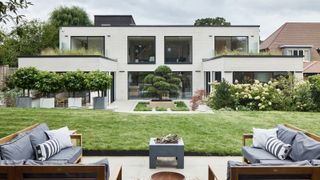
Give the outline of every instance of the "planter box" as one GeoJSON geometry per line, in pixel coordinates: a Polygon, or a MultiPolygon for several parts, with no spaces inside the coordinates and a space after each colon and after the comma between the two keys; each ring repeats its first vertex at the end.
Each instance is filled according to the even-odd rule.
{"type": "Polygon", "coordinates": [[[76,98],[68,98],[68,108],[81,108],[82,106],[82,98],[80,97],[76,98]]]}
{"type": "Polygon", "coordinates": [[[17,97],[16,100],[16,107],[23,108],[31,108],[32,106],[32,98],[30,97],[17,97]]]}
{"type": "Polygon", "coordinates": [[[40,98],[40,108],[54,108],[55,106],[55,98],[40,98]]]}
{"type": "Polygon", "coordinates": [[[175,106],[174,102],[170,100],[160,101],[154,100],[152,100],[151,99],[150,104],[149,106],[153,108],[159,107],[166,108],[174,108],[175,106]]]}
{"type": "Polygon", "coordinates": [[[40,106],[40,99],[33,99],[32,102],[32,108],[39,108],[40,106]]]}
{"type": "Polygon", "coordinates": [[[108,102],[108,98],[106,97],[94,97],[93,100],[93,108],[96,109],[100,109],[104,110],[107,109],[108,102]]]}

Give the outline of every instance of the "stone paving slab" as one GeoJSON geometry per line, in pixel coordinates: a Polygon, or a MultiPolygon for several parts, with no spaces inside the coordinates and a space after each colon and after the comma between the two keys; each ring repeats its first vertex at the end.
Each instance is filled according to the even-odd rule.
{"type": "Polygon", "coordinates": [[[175,169],[176,163],[174,158],[159,158],[157,166],[158,165],[156,169],[149,169],[149,157],[145,156],[124,156],[118,157],[112,156],[108,157],[102,156],[93,156],[91,157],[83,157],[82,163],[91,163],[95,162],[104,158],[108,158],[110,164],[111,172],[117,166],[122,165],[123,169],[123,174],[122,178],[125,180],[150,180],[151,175],[157,172],[163,171],[167,171],[178,172],[184,174],[187,180],[208,180],[208,165],[211,165],[213,167],[216,174],[220,180],[225,180],[226,178],[227,160],[242,161],[242,157],[238,156],[185,156],[185,169],[175,169]]]}

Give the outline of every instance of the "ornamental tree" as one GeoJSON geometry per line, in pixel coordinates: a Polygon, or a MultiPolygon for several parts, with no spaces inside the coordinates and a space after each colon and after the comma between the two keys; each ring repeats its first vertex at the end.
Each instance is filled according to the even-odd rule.
{"type": "Polygon", "coordinates": [[[86,77],[87,75],[82,71],[70,71],[72,72],[68,72],[64,74],[63,75],[62,80],[64,87],[68,92],[72,92],[72,97],[75,97],[75,93],[78,92],[86,90],[86,77]]]}
{"type": "Polygon", "coordinates": [[[47,97],[49,97],[51,93],[55,93],[59,92],[62,88],[63,87],[62,80],[62,76],[53,72],[43,71],[42,70],[39,74],[39,76],[38,80],[35,84],[35,89],[41,92],[47,97]]]}
{"type": "Polygon", "coordinates": [[[26,89],[27,91],[27,96],[30,96],[30,90],[35,89],[35,84],[38,80],[39,74],[39,70],[33,67],[27,67],[23,68],[19,68],[10,78],[10,84],[15,87],[23,90],[23,96],[26,96],[25,91],[26,89]]]}
{"type": "Polygon", "coordinates": [[[93,71],[88,74],[86,80],[87,89],[91,91],[97,91],[99,97],[104,97],[106,95],[102,92],[104,91],[111,88],[112,82],[112,76],[104,72],[98,71],[93,71]],[[101,92],[101,96],[100,96],[100,92],[101,92]]]}
{"type": "Polygon", "coordinates": [[[164,97],[177,97],[179,94],[180,89],[181,91],[181,85],[182,83],[180,78],[174,73],[171,70],[168,66],[162,65],[161,65],[152,73],[148,75],[144,78],[144,83],[146,84],[144,88],[147,97],[156,97],[160,100],[163,100],[164,97]]]}

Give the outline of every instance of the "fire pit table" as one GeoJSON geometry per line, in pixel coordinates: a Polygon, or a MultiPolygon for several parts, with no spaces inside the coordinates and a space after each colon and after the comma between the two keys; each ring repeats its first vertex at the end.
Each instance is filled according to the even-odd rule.
{"type": "Polygon", "coordinates": [[[177,163],[177,168],[182,169],[184,168],[184,144],[182,138],[176,143],[164,144],[156,143],[156,138],[151,138],[149,144],[149,168],[152,169],[156,168],[157,157],[176,157],[177,163]]]}

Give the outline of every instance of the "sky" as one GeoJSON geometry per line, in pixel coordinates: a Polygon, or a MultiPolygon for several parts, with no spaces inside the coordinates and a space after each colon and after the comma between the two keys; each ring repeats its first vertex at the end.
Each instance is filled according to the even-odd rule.
{"type": "Polygon", "coordinates": [[[279,27],[286,22],[320,22],[320,5],[319,0],[232,0],[28,0],[35,4],[26,10],[20,11],[28,20],[35,19],[46,20],[53,9],[60,6],[70,6],[74,5],[79,6],[85,9],[93,21],[93,15],[119,15],[117,14],[133,15],[136,24],[141,25],[191,25],[197,18],[214,17],[223,17],[234,25],[260,25],[260,34],[262,41],[266,38],[279,27]]]}

